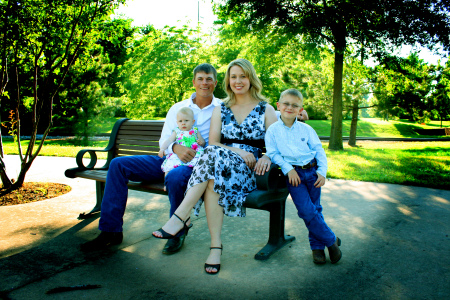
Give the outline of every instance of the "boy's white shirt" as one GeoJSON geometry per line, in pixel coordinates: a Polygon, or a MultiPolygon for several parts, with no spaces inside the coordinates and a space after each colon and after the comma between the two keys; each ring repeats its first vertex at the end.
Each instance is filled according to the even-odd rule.
{"type": "MultiPolygon", "coordinates": [[[[200,133],[205,140],[206,144],[205,147],[208,145],[210,125],[212,113],[215,107],[221,104],[223,102],[221,100],[213,96],[211,104],[201,110],[192,100],[195,99],[196,93],[194,92],[188,99],[184,100],[173,105],[169,110],[167,114],[159,142],[160,148],[165,140],[171,136],[173,130],[178,126],[176,120],[176,116],[180,108],[185,107],[189,107],[193,110],[194,114],[195,123],[193,126],[198,128],[200,133]]],[[[170,144],[168,148],[164,151],[167,154],[173,153],[172,147],[175,143],[170,144]]]]}
{"type": "Polygon", "coordinates": [[[308,164],[314,158],[316,158],[318,167],[317,173],[326,178],[327,170],[327,161],[325,151],[323,150],[321,142],[316,132],[310,125],[297,121],[295,121],[291,127],[286,126],[283,121],[280,119],[267,129],[265,137],[266,149],[266,153],[274,163],[280,166],[285,175],[292,169],[294,164],[300,166],[308,164]]]}

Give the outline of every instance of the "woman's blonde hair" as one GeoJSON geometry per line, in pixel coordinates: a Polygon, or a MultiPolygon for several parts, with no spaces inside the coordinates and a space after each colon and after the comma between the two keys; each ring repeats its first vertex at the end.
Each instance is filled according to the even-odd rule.
{"type": "Polygon", "coordinates": [[[228,107],[234,106],[236,100],[235,95],[230,86],[230,70],[233,66],[237,66],[241,67],[245,74],[249,79],[250,83],[250,87],[249,91],[250,91],[252,97],[260,101],[266,101],[266,98],[261,94],[262,90],[262,84],[256,73],[256,72],[253,66],[248,60],[244,59],[236,59],[229,64],[225,76],[224,83],[224,89],[228,96],[227,98],[223,100],[224,104],[228,107]]]}

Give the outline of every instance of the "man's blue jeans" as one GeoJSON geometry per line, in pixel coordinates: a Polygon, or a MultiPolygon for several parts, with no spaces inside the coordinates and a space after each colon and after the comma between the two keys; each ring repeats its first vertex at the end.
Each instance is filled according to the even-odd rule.
{"type": "Polygon", "coordinates": [[[313,187],[318,177],[316,173],[317,169],[317,166],[310,169],[303,169],[295,167],[297,173],[301,180],[301,183],[296,188],[288,183],[289,192],[297,209],[299,218],[302,218],[309,232],[309,238],[311,250],[321,250],[332,245],[336,241],[336,236],[327,225],[322,214],[322,207],[320,204],[321,188],[313,187]]]}
{"type": "MultiPolygon", "coordinates": [[[[128,156],[115,158],[111,161],[107,176],[103,200],[101,210],[101,215],[99,223],[99,230],[107,232],[122,232],[123,218],[127,202],[128,192],[127,184],[129,180],[134,181],[158,181],[164,179],[164,172],[160,169],[164,159],[157,156],[144,155],[140,156],[128,156]]],[[[165,178],[165,183],[171,207],[170,210],[170,217],[172,215],[183,200],[186,188],[193,169],[186,166],[180,166],[170,171],[165,178]]]]}

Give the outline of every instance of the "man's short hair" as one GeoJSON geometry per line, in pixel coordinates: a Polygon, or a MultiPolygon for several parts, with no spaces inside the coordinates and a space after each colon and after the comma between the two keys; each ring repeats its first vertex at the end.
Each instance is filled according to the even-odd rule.
{"type": "Polygon", "coordinates": [[[202,72],[206,73],[207,74],[213,74],[214,80],[217,81],[217,72],[215,68],[211,65],[207,63],[202,63],[194,68],[193,74],[194,76],[193,78],[195,79],[197,73],[202,72]]]}

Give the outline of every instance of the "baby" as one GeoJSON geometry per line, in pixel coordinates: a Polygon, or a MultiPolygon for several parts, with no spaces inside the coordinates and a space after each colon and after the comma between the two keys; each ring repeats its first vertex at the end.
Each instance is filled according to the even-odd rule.
{"type": "Polygon", "coordinates": [[[196,151],[197,151],[196,156],[190,161],[186,163],[180,160],[176,154],[174,153],[169,154],[164,161],[161,167],[163,171],[166,175],[171,170],[182,165],[190,167],[194,167],[203,152],[206,143],[198,130],[198,128],[193,126],[195,122],[193,110],[188,107],[182,107],[177,114],[177,123],[178,127],[173,131],[171,136],[163,143],[158,154],[161,159],[164,155],[164,151],[174,142],[175,142],[183,146],[189,147],[196,151]]]}

